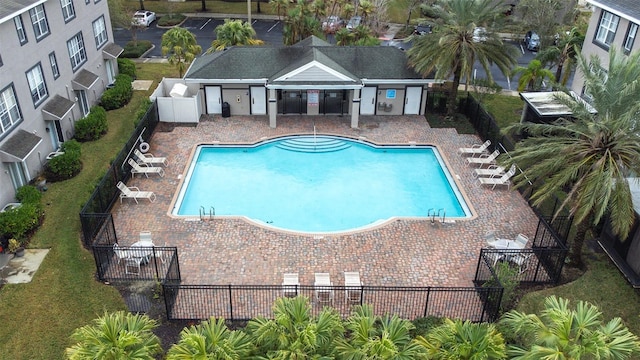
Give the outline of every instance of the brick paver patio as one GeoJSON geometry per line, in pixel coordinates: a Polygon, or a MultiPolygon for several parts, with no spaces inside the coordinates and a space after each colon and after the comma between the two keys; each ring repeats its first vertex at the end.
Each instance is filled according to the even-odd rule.
{"type": "Polygon", "coordinates": [[[195,126],[174,127],[162,123],[151,139],[151,153],[157,156],[167,156],[170,163],[165,176],[135,177],[127,185],[156,192],[157,202],[141,201],[139,205],[129,200],[115,206],[113,212],[118,239],[122,246],[136,242],[140,231],[152,231],[155,245],[177,246],[183,284],[281,284],[284,272],[299,272],[301,284],[312,286],[315,272],[330,272],[334,285],[343,285],[343,271],[359,271],[364,285],[405,286],[471,286],[480,250],[484,245],[484,233],[494,229],[500,237],[514,238],[517,233],[523,233],[532,238],[538,220],[518,191],[481,186],[472,176],[472,168],[466,166],[462,157],[456,153],[457,149],[481,142],[475,135],[460,135],[453,129],[431,129],[422,116],[373,117],[361,117],[359,130],[350,128],[349,117],[327,116],[323,117],[279,116],[277,129],[268,127],[268,118],[261,116],[237,116],[226,118],[216,116],[195,126]],[[374,142],[404,144],[413,142],[438,146],[453,175],[459,177],[459,185],[475,215],[474,219],[457,221],[453,224],[432,224],[430,220],[398,220],[375,228],[354,233],[329,235],[295,234],[263,228],[241,219],[217,219],[202,221],[178,219],[169,216],[170,207],[196,144],[217,142],[226,143],[253,143],[265,138],[294,134],[313,134],[314,124],[318,133],[362,137],[374,142]]]}

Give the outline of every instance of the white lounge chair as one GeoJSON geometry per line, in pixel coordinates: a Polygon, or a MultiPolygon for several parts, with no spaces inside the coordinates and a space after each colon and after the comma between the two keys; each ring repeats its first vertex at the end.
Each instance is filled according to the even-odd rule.
{"type": "Polygon", "coordinates": [[[152,236],[150,231],[143,231],[139,233],[139,239],[138,243],[142,246],[147,246],[151,247],[155,246],[152,240],[152,236]]]}
{"type": "Polygon", "coordinates": [[[133,187],[128,187],[120,181],[116,186],[121,191],[120,198],[121,204],[123,198],[130,198],[134,199],[137,204],[139,199],[147,199],[151,202],[155,201],[156,197],[154,193],[150,191],[140,191],[137,187],[131,186],[133,187]]]}
{"type": "MultiPolygon", "coordinates": [[[[484,169],[483,168],[475,169],[474,170],[473,174],[472,174],[474,178],[483,177],[501,176],[505,174],[507,172],[505,168],[501,166],[495,165],[490,165],[488,168],[484,169]]],[[[514,163],[511,167],[515,169],[515,164],[514,163]]]]}
{"type": "Polygon", "coordinates": [[[362,296],[362,284],[359,272],[344,272],[345,282],[345,301],[348,303],[360,303],[362,296]]]}
{"type": "Polygon", "coordinates": [[[282,285],[283,297],[293,297],[297,296],[300,283],[299,282],[299,273],[284,273],[283,281],[282,285]]]}
{"type": "Polygon", "coordinates": [[[496,238],[495,240],[491,240],[487,239],[487,242],[490,247],[497,249],[508,249],[519,250],[525,248],[529,240],[528,237],[523,234],[518,234],[515,240],[506,239],[500,238],[496,238]]]}
{"type": "Polygon", "coordinates": [[[146,177],[148,177],[148,174],[159,174],[162,178],[164,175],[164,170],[160,167],[151,167],[146,164],[138,164],[137,162],[130,158],[128,161],[132,168],[131,171],[133,177],[135,177],[135,174],[145,174],[146,177]]]}
{"type": "Polygon", "coordinates": [[[491,185],[493,190],[498,185],[506,185],[509,189],[511,184],[510,179],[515,173],[515,166],[512,166],[510,170],[506,173],[499,177],[495,175],[491,177],[482,177],[478,178],[479,182],[483,185],[491,185]]]}
{"type": "Polygon", "coordinates": [[[314,281],[315,296],[318,303],[332,303],[334,296],[333,285],[330,279],[330,273],[315,273],[315,283],[314,281]]]}
{"type": "Polygon", "coordinates": [[[495,164],[495,161],[499,154],[500,154],[498,150],[496,150],[492,153],[487,155],[483,154],[478,157],[470,157],[466,158],[466,161],[467,165],[480,165],[481,167],[484,165],[488,165],[495,164]]]}
{"type": "Polygon", "coordinates": [[[143,163],[152,165],[153,164],[161,164],[168,167],[168,163],[166,157],[155,157],[153,154],[147,153],[146,154],[141,152],[137,149],[134,150],[134,155],[143,163]]]}
{"type": "Polygon", "coordinates": [[[491,145],[491,141],[487,140],[482,144],[476,144],[471,146],[473,147],[465,148],[460,148],[458,149],[458,153],[462,155],[467,155],[471,154],[471,156],[473,156],[487,153],[487,148],[491,145]]]}

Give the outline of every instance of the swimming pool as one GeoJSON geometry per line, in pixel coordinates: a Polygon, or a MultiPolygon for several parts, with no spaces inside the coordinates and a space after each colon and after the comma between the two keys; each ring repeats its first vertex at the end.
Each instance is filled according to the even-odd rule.
{"type": "Polygon", "coordinates": [[[244,216],[262,225],[301,232],[319,233],[348,231],[371,226],[396,217],[412,218],[417,217],[425,218],[434,213],[447,219],[471,217],[471,212],[435,147],[418,145],[408,146],[377,146],[363,141],[331,136],[315,136],[311,135],[277,138],[249,146],[227,145],[200,145],[196,150],[176,199],[172,214],[180,216],[197,216],[214,212],[216,216],[244,216]]]}

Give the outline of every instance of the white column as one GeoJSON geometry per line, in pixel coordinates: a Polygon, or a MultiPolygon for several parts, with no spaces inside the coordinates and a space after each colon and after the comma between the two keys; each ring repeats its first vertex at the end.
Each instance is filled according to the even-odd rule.
{"type": "Polygon", "coordinates": [[[271,128],[276,128],[277,103],[277,94],[276,89],[269,89],[268,109],[269,117],[269,124],[271,128]]]}
{"type": "Polygon", "coordinates": [[[361,100],[360,95],[360,89],[354,89],[353,92],[352,104],[351,119],[351,128],[358,128],[360,109],[360,104],[361,100]]]}

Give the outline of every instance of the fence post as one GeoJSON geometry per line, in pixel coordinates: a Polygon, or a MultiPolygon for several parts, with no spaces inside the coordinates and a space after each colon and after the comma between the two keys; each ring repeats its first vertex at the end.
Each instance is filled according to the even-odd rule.
{"type": "Polygon", "coordinates": [[[230,311],[230,317],[232,321],[234,320],[233,309],[232,292],[232,286],[230,283],[228,286],[229,301],[230,311]]]}
{"type": "Polygon", "coordinates": [[[431,290],[431,287],[427,287],[427,296],[425,302],[424,312],[423,313],[423,317],[427,317],[428,307],[431,290]]]}

